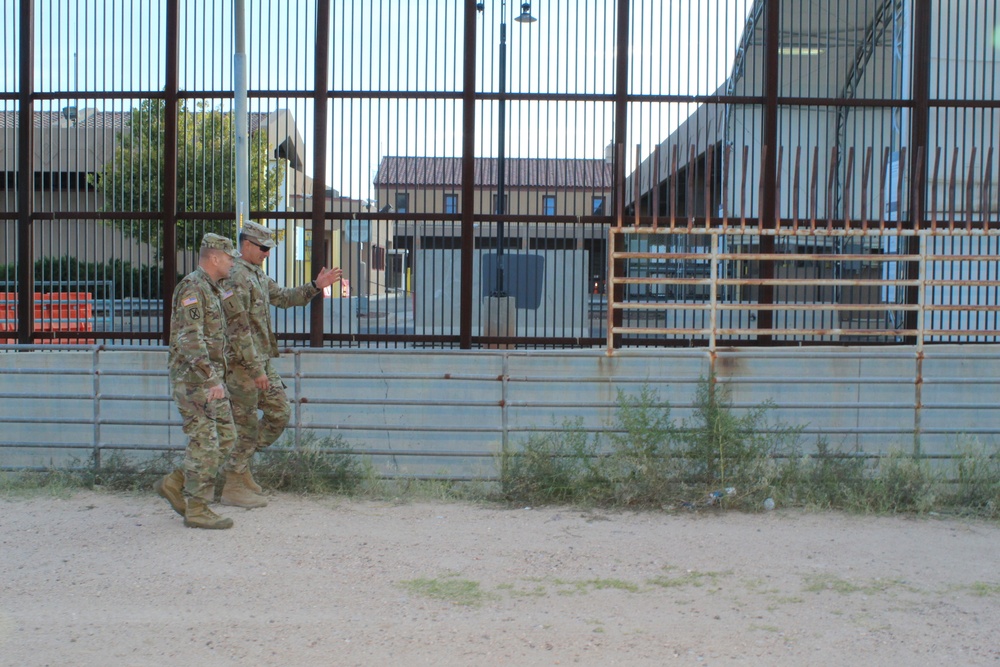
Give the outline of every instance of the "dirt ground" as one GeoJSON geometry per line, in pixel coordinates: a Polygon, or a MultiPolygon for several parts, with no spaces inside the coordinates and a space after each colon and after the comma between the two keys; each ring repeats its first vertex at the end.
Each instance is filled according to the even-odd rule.
{"type": "Polygon", "coordinates": [[[164,501],[150,494],[131,496],[81,492],[68,499],[43,498],[0,500],[0,664],[13,666],[218,665],[260,666],[423,665],[1000,665],[1000,524],[973,520],[853,516],[785,510],[756,514],[707,510],[681,513],[616,513],[563,508],[513,509],[433,502],[397,503],[276,495],[268,508],[248,511],[222,508],[237,524],[228,532],[186,529],[164,501]]]}

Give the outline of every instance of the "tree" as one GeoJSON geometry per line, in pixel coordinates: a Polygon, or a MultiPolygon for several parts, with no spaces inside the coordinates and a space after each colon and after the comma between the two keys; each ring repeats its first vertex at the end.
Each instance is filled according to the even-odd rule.
{"type": "MultiPolygon", "coordinates": [[[[233,114],[199,103],[191,110],[183,100],[178,111],[177,194],[176,211],[235,213],[235,125],[233,114]]],[[[90,182],[104,198],[102,212],[163,212],[164,136],[164,100],[147,100],[131,111],[127,127],[118,134],[113,156],[98,173],[90,177],[90,182]]],[[[249,210],[274,210],[280,185],[284,177],[284,162],[271,163],[266,132],[256,132],[249,137],[250,198],[249,210]]],[[[178,220],[176,224],[177,249],[197,249],[204,234],[210,232],[235,238],[236,224],[234,216],[223,220],[178,220]]],[[[162,255],[162,225],[158,220],[142,219],[108,220],[130,237],[151,244],[162,255]]]]}

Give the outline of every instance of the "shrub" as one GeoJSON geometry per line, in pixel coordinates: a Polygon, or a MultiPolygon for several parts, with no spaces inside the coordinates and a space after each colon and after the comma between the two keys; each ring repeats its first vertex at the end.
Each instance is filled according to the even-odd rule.
{"type": "Polygon", "coordinates": [[[994,518],[1000,515],[1000,447],[994,445],[991,449],[981,443],[974,442],[961,445],[958,458],[955,464],[955,479],[946,498],[948,504],[968,512],[994,518]]]}
{"type": "Polygon", "coordinates": [[[659,398],[658,393],[644,385],[636,396],[630,396],[621,390],[617,392],[617,408],[611,424],[610,451],[604,461],[600,462],[602,476],[609,481],[611,496],[608,500],[613,504],[627,506],[640,505],[660,505],[683,495],[683,484],[686,474],[684,461],[677,453],[680,434],[671,416],[671,406],[659,398]]]}
{"type": "Polygon", "coordinates": [[[684,421],[681,428],[685,438],[683,449],[691,481],[708,492],[731,489],[723,498],[725,503],[754,506],[772,494],[781,472],[775,459],[777,455],[794,456],[798,451],[802,428],[780,422],[770,423],[768,414],[773,408],[773,403],[768,401],[738,414],[734,411],[729,387],[716,382],[713,377],[700,383],[696,393],[695,408],[692,418],[684,421]]]}
{"type": "Polygon", "coordinates": [[[852,509],[882,513],[917,512],[926,512],[935,506],[935,490],[938,486],[936,478],[929,468],[927,461],[904,453],[899,450],[893,450],[886,456],[879,459],[864,487],[865,491],[859,506],[852,509]]]}
{"type": "Polygon", "coordinates": [[[500,480],[500,491],[506,501],[537,505],[559,503],[569,503],[596,499],[607,486],[595,471],[596,447],[590,441],[582,426],[582,418],[573,420],[564,420],[561,431],[546,433],[532,433],[518,451],[502,451],[499,456],[500,480]]]}
{"type": "Polygon", "coordinates": [[[320,438],[309,432],[298,447],[287,445],[273,446],[259,453],[253,469],[255,478],[261,485],[274,490],[304,493],[347,493],[356,489],[365,478],[364,468],[357,456],[346,444],[342,436],[320,438]]]}
{"type": "Polygon", "coordinates": [[[859,452],[847,453],[831,450],[827,438],[819,437],[816,444],[816,454],[804,457],[792,455],[781,469],[778,494],[787,503],[794,503],[823,509],[848,507],[853,505],[863,496],[867,475],[866,457],[859,452]]]}

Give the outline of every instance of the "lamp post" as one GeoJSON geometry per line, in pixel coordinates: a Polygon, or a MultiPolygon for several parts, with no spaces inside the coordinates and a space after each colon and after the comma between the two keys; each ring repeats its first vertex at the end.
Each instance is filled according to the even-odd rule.
{"type": "MultiPolygon", "coordinates": [[[[505,197],[505,151],[506,117],[505,110],[507,53],[506,30],[506,0],[501,0],[501,11],[499,61],[498,153],[497,158],[497,198],[495,213],[501,217],[506,214],[505,197]]],[[[504,278],[503,262],[505,231],[505,224],[502,217],[496,223],[496,283],[492,296],[501,297],[507,296],[504,278]]],[[[513,20],[522,24],[529,24],[538,20],[531,15],[531,2],[522,2],[521,13],[513,20]]],[[[478,3],[476,8],[483,11],[483,3],[478,3]]]]}

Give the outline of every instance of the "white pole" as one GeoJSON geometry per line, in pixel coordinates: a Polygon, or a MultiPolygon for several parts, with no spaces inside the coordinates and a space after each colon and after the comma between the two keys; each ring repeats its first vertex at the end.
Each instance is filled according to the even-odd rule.
{"type": "Polygon", "coordinates": [[[242,230],[244,222],[248,219],[249,201],[248,117],[245,30],[245,0],[235,0],[235,38],[234,71],[235,101],[234,112],[236,117],[235,122],[236,213],[237,233],[242,230]]]}

